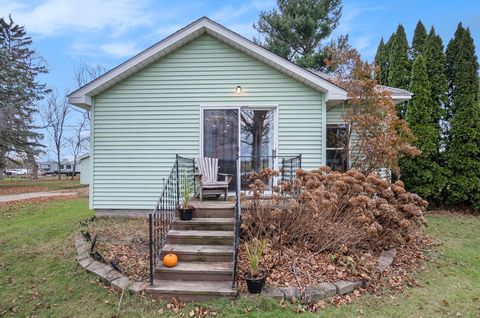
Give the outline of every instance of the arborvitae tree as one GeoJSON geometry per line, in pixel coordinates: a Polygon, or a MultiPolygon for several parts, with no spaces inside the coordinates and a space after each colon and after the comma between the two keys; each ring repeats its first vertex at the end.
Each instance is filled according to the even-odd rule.
{"type": "Polygon", "coordinates": [[[0,68],[1,72],[0,81],[0,177],[2,176],[3,168],[7,159],[12,159],[10,155],[20,158],[32,158],[38,151],[40,135],[34,131],[33,116],[37,111],[36,104],[48,91],[45,86],[37,81],[38,75],[48,72],[42,60],[31,47],[32,41],[26,34],[24,27],[16,25],[10,16],[8,20],[0,18],[0,68]]]}
{"type": "Polygon", "coordinates": [[[400,163],[401,171],[401,177],[404,182],[407,189],[418,194],[423,198],[430,201],[440,201],[442,189],[444,188],[446,181],[442,167],[436,161],[438,157],[438,144],[439,134],[438,123],[434,116],[435,111],[431,98],[431,90],[428,78],[425,59],[421,54],[415,60],[412,67],[411,80],[409,89],[414,95],[407,105],[405,118],[417,140],[413,143],[418,149],[422,151],[421,155],[413,158],[409,157],[402,159],[400,163]]]}
{"type": "Polygon", "coordinates": [[[465,203],[471,205],[475,208],[480,209],[480,104],[478,98],[479,93],[478,62],[473,41],[469,29],[465,29],[460,22],[453,38],[448,44],[446,56],[447,64],[447,76],[449,87],[449,136],[447,140],[445,158],[450,173],[449,182],[446,191],[446,202],[452,204],[465,203]]]}
{"type": "Polygon", "coordinates": [[[445,134],[447,131],[442,132],[440,125],[440,121],[444,114],[444,108],[447,101],[447,94],[448,86],[446,76],[446,70],[445,68],[446,60],[443,43],[441,37],[436,34],[434,28],[432,27],[425,43],[424,50],[424,54],[429,82],[430,82],[432,107],[433,111],[432,118],[438,125],[439,134],[438,147],[436,148],[440,149],[441,140],[441,136],[445,134]]]}
{"type": "Polygon", "coordinates": [[[265,36],[264,41],[254,40],[278,55],[307,68],[313,68],[318,69],[324,66],[324,59],[327,55],[326,47],[334,44],[330,43],[325,46],[321,42],[328,38],[334,29],[338,26],[341,15],[342,7],[341,0],[277,0],[278,9],[276,8],[267,12],[261,12],[260,17],[258,22],[254,24],[254,28],[265,36]]]}
{"type": "Polygon", "coordinates": [[[416,26],[412,42],[412,46],[410,52],[412,60],[413,62],[419,55],[423,54],[424,47],[427,39],[427,34],[426,29],[421,20],[419,20],[416,26]]]}
{"type": "MultiPolygon", "coordinates": [[[[410,62],[408,56],[408,51],[409,49],[405,31],[402,25],[399,25],[392,42],[390,50],[388,80],[388,85],[391,86],[404,89],[408,89],[410,80],[410,62]]],[[[403,118],[405,111],[405,103],[397,104],[397,115],[401,118],[403,118]]]]}
{"type": "Polygon", "coordinates": [[[388,65],[389,53],[385,44],[383,38],[382,38],[377,49],[377,52],[375,58],[376,69],[376,73],[375,76],[378,83],[382,85],[387,85],[388,83],[388,65]]]}

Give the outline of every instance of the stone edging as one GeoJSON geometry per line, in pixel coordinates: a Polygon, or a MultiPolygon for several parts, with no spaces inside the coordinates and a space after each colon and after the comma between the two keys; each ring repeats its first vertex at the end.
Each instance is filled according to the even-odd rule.
{"type": "MultiPolygon", "coordinates": [[[[266,286],[262,292],[265,296],[277,299],[285,299],[289,300],[296,299],[303,299],[306,301],[315,301],[324,300],[331,297],[343,295],[353,291],[361,287],[368,287],[368,281],[348,281],[340,280],[333,283],[325,282],[313,285],[308,285],[302,293],[298,287],[286,287],[266,286]]],[[[380,272],[385,271],[392,263],[396,254],[396,249],[393,248],[388,250],[383,251],[377,260],[377,267],[380,272]]]]}
{"type": "Polygon", "coordinates": [[[136,294],[141,293],[147,286],[147,282],[132,282],[125,276],[108,265],[97,261],[91,257],[88,252],[87,241],[83,238],[81,234],[77,234],[74,239],[77,252],[77,257],[76,257],[78,264],[88,272],[95,274],[103,283],[110,286],[117,291],[122,291],[125,289],[131,293],[136,294]]]}

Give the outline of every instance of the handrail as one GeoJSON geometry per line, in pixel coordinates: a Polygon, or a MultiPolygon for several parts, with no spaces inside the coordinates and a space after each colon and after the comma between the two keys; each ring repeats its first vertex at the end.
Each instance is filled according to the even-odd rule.
{"type": "Polygon", "coordinates": [[[241,180],[240,176],[241,172],[240,163],[240,157],[237,153],[236,164],[236,198],[235,211],[234,244],[233,267],[232,284],[232,288],[236,288],[237,276],[237,269],[239,249],[240,239],[241,214],[241,180]]]}
{"type": "Polygon", "coordinates": [[[187,187],[193,185],[194,193],[196,188],[195,177],[195,159],[186,158],[176,155],[175,163],[172,167],[168,178],[163,180],[163,187],[159,198],[153,210],[149,215],[149,256],[150,286],[154,286],[154,277],[156,268],[160,259],[161,253],[166,241],[167,235],[173,222],[175,215],[175,210],[178,206],[180,202],[180,193],[185,190],[185,185],[184,181],[187,181],[187,187]],[[181,179],[181,177],[186,179],[181,179]]]}

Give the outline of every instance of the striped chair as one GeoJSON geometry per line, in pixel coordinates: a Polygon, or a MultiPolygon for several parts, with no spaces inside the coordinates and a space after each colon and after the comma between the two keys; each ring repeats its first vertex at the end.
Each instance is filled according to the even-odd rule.
{"type": "Polygon", "coordinates": [[[197,196],[199,196],[201,201],[203,201],[203,195],[216,195],[218,199],[218,197],[223,194],[224,196],[224,200],[227,200],[228,186],[232,178],[232,175],[220,173],[218,173],[219,166],[218,165],[218,158],[201,157],[195,160],[198,173],[196,174],[198,187],[198,191],[197,196]],[[219,176],[223,178],[223,180],[219,180],[219,176]]]}

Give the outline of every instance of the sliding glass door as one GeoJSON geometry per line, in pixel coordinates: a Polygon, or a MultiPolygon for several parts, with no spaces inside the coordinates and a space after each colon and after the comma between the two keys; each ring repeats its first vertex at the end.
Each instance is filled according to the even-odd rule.
{"type": "MultiPolygon", "coordinates": [[[[219,158],[219,172],[235,175],[236,171],[235,161],[238,152],[240,154],[241,162],[241,184],[243,190],[247,190],[250,183],[250,178],[253,173],[258,172],[265,167],[275,168],[274,156],[275,154],[275,110],[270,108],[234,107],[236,108],[212,109],[203,109],[203,156],[209,157],[219,158]]],[[[235,189],[236,181],[235,177],[230,184],[229,190],[234,191],[235,189]]],[[[271,180],[263,180],[269,185],[271,185],[271,180]]]]}
{"type": "MultiPolygon", "coordinates": [[[[206,157],[219,158],[219,172],[234,175],[236,174],[236,160],[239,144],[238,140],[239,136],[239,124],[239,109],[206,109],[203,113],[203,156],[206,157]]],[[[235,189],[236,181],[235,179],[230,183],[229,190],[233,191],[235,189]]]]}

